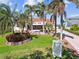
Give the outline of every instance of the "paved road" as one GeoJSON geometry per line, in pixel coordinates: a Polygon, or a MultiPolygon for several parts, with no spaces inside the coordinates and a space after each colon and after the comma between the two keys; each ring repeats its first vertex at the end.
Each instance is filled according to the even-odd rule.
{"type": "Polygon", "coordinates": [[[76,35],[66,31],[63,31],[64,34],[71,36],[70,38],[69,36],[68,38],[68,36],[64,38],[75,48],[75,49],[78,53],[79,55],[79,36],[76,35]],[[73,37],[72,39],[71,37],[73,37]]]}

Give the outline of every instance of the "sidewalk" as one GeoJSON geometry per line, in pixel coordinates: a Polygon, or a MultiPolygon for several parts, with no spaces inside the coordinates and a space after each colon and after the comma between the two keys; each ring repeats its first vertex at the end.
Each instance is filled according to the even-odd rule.
{"type": "Polygon", "coordinates": [[[66,31],[63,31],[64,34],[68,35],[73,37],[73,39],[69,37],[67,37],[63,38],[67,41],[68,41],[68,44],[69,42],[72,46],[77,52],[79,55],[79,36],[76,35],[66,31]]]}

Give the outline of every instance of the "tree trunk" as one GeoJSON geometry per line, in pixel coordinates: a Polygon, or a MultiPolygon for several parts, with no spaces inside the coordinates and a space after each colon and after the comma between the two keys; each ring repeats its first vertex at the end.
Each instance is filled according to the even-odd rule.
{"type": "Polygon", "coordinates": [[[61,28],[60,39],[61,41],[63,38],[63,15],[61,15],[61,28]]]}
{"type": "Polygon", "coordinates": [[[12,31],[14,35],[14,25],[12,25],[12,31]]]}
{"type": "Polygon", "coordinates": [[[43,33],[45,33],[45,27],[46,15],[45,16],[43,19],[43,33]],[[44,20],[44,18],[45,18],[45,19],[44,20]]]}
{"type": "Polygon", "coordinates": [[[28,23],[25,24],[26,30],[28,29],[27,24],[28,23]]]}
{"type": "Polygon", "coordinates": [[[23,26],[22,31],[23,34],[24,32],[24,27],[26,26],[23,26]]]}
{"type": "Polygon", "coordinates": [[[43,34],[45,31],[45,27],[44,18],[43,21],[43,34]]]}
{"type": "Polygon", "coordinates": [[[52,21],[53,15],[51,15],[50,20],[51,21],[52,21]]]}
{"type": "Polygon", "coordinates": [[[31,14],[31,30],[33,30],[33,25],[32,16],[32,12],[31,14]]]}
{"type": "Polygon", "coordinates": [[[57,15],[54,15],[55,25],[55,36],[57,32],[57,15]]]}
{"type": "Polygon", "coordinates": [[[43,23],[43,34],[45,30],[44,27],[44,21],[43,23]]]}
{"type": "MultiPolygon", "coordinates": [[[[15,24],[12,20],[12,33],[14,33],[14,28],[15,24]]],[[[13,21],[13,18],[12,19],[13,21]]]]}
{"type": "MultiPolygon", "coordinates": [[[[53,15],[51,15],[50,20],[50,22],[53,22],[52,18],[53,18],[53,15]]],[[[53,23],[52,24],[52,30],[53,28],[53,23]]]]}

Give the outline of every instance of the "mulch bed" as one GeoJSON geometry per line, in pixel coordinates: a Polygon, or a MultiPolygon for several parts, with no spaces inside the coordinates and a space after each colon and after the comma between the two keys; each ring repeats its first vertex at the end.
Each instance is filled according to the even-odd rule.
{"type": "Polygon", "coordinates": [[[7,40],[6,44],[9,46],[14,45],[20,45],[28,42],[32,40],[31,38],[28,39],[23,41],[17,42],[8,42],[7,40]]]}

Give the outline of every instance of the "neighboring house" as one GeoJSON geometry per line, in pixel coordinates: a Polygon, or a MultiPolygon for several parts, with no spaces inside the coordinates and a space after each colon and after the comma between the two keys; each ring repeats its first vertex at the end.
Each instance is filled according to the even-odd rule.
{"type": "Polygon", "coordinates": [[[39,30],[43,29],[43,25],[47,24],[46,23],[46,22],[51,23],[52,23],[53,25],[54,21],[50,21],[49,19],[38,18],[34,18],[33,21],[33,30],[39,30]]]}
{"type": "Polygon", "coordinates": [[[75,24],[77,24],[79,27],[79,18],[70,18],[66,21],[65,22],[65,28],[70,29],[71,26],[75,24]]]}
{"type": "Polygon", "coordinates": [[[46,20],[44,19],[38,18],[34,18],[33,21],[33,30],[35,30],[42,29],[44,24],[46,24],[42,22],[46,20]]]}
{"type": "MultiPolygon", "coordinates": [[[[54,20],[50,21],[49,19],[37,18],[33,18],[32,22],[33,20],[33,25],[32,23],[33,27],[33,30],[42,30],[43,29],[43,25],[47,24],[45,23],[47,22],[53,24],[54,24],[54,20]]],[[[14,29],[15,32],[23,30],[21,28],[16,25],[18,24],[15,24],[14,29]]],[[[25,26],[25,30],[28,30],[26,28],[25,26]]]]}
{"type": "MultiPolygon", "coordinates": [[[[14,32],[22,32],[22,28],[20,27],[16,24],[15,24],[14,28],[14,32]]],[[[24,31],[28,30],[26,29],[28,28],[24,27],[24,31]]]]}

